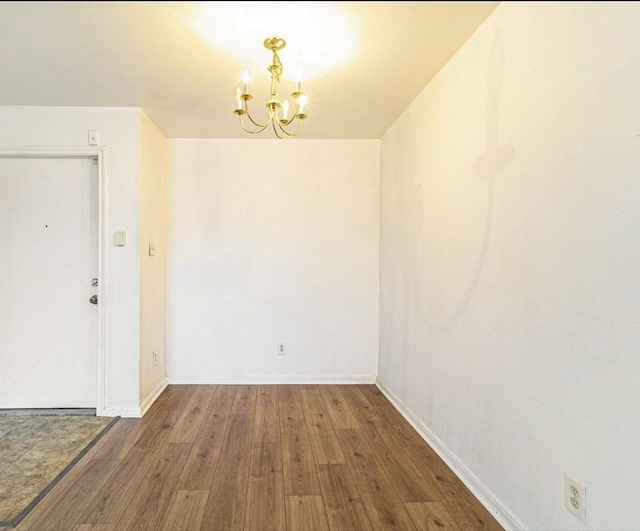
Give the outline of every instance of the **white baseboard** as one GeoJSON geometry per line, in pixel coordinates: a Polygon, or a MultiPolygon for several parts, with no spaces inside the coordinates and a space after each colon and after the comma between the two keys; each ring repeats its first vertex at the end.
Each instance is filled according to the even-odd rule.
{"type": "Polygon", "coordinates": [[[289,384],[374,384],[377,378],[372,375],[359,375],[346,377],[344,376],[321,376],[299,375],[286,375],[284,376],[244,376],[214,377],[194,376],[168,376],[168,382],[170,385],[185,384],[215,384],[248,385],[289,384]]]}
{"type": "Polygon", "coordinates": [[[436,435],[424,424],[417,417],[394,393],[378,380],[375,384],[385,395],[404,417],[443,460],[484,506],[498,521],[505,529],[521,531],[526,529],[491,492],[482,482],[436,435]]]}
{"type": "Polygon", "coordinates": [[[164,390],[168,386],[168,381],[165,376],[158,384],[154,390],[142,401],[140,408],[141,412],[141,416],[143,416],[164,390]]]}
{"type": "Polygon", "coordinates": [[[168,385],[168,381],[166,377],[160,381],[156,387],[144,400],[140,406],[124,407],[115,407],[107,406],[96,411],[97,416],[114,417],[119,416],[125,418],[141,418],[151,406],[168,385]]]}
{"type": "Polygon", "coordinates": [[[141,408],[139,406],[125,407],[108,407],[97,410],[97,416],[111,417],[136,418],[141,418],[142,416],[141,408]]]}

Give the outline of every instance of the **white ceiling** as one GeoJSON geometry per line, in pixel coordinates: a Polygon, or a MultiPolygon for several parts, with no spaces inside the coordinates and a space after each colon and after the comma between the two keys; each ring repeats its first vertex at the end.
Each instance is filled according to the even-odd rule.
{"type": "MultiPolygon", "coordinates": [[[[246,138],[233,113],[239,73],[246,67],[255,75],[250,91],[255,95],[251,105],[261,117],[268,94],[266,67],[271,63],[271,53],[261,44],[265,38],[276,34],[286,39],[289,45],[279,54],[285,70],[279,96],[292,92],[297,67],[305,69],[305,88],[310,97],[307,120],[300,138],[379,138],[495,8],[499,2],[8,2],[0,2],[0,105],[91,106],[132,106],[141,107],[169,138],[246,138]]],[[[272,133],[264,132],[258,137],[273,138],[272,133]]]]}

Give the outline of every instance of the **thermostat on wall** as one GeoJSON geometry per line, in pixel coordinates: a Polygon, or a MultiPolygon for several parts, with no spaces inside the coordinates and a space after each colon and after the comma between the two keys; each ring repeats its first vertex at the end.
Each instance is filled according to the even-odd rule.
{"type": "Polygon", "coordinates": [[[117,230],[115,233],[115,245],[118,246],[125,246],[126,242],[126,230],[117,230]]]}

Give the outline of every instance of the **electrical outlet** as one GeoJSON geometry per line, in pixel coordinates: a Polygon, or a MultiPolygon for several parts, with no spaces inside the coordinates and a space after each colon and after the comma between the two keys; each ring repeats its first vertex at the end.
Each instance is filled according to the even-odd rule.
{"type": "Polygon", "coordinates": [[[586,487],[565,473],[565,505],[568,510],[583,522],[586,523],[586,487]]]}
{"type": "Polygon", "coordinates": [[[156,366],[158,360],[157,351],[153,351],[153,366],[156,366]]]}
{"type": "Polygon", "coordinates": [[[278,343],[277,344],[277,354],[280,355],[286,355],[286,343],[282,342],[278,343]]]}

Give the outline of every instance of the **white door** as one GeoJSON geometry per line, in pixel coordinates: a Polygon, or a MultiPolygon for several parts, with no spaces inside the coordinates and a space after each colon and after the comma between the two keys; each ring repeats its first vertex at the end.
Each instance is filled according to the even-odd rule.
{"type": "Polygon", "coordinates": [[[91,280],[98,277],[98,167],[95,160],[88,158],[0,158],[0,408],[54,408],[73,407],[96,408],[97,402],[98,308],[89,300],[97,291],[91,280]]]}

